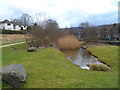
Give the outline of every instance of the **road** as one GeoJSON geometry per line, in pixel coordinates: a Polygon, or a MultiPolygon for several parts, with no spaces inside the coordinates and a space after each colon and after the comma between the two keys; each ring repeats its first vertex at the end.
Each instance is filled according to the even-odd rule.
{"type": "Polygon", "coordinates": [[[20,43],[15,43],[4,45],[0,46],[0,48],[5,47],[6,47],[18,44],[27,43],[25,42],[18,42],[20,43]]]}

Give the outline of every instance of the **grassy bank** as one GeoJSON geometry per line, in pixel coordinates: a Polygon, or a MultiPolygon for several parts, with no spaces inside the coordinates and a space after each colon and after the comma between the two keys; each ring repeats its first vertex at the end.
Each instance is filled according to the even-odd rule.
{"type": "Polygon", "coordinates": [[[87,49],[92,52],[92,54],[96,55],[100,61],[101,60],[103,62],[104,62],[108,65],[110,65],[110,69],[111,67],[114,72],[114,70],[117,71],[118,69],[118,53],[119,51],[120,52],[119,50],[118,52],[118,47],[119,46],[105,45],[103,46],[94,46],[87,49]]]}
{"type": "Polygon", "coordinates": [[[25,41],[26,40],[26,36],[25,35],[17,34],[0,34],[2,37],[2,44],[4,45],[18,42],[25,41]]]}
{"type": "MultiPolygon", "coordinates": [[[[107,72],[103,72],[95,71],[84,70],[75,65],[68,60],[66,58],[62,53],[57,50],[53,48],[45,48],[41,49],[36,52],[26,52],[26,48],[25,48],[24,44],[20,45],[15,45],[14,47],[18,48],[15,51],[12,47],[14,46],[3,48],[3,66],[5,66],[11,64],[23,64],[27,71],[28,76],[27,77],[26,83],[24,84],[23,88],[117,88],[118,86],[118,74],[117,67],[118,69],[117,56],[117,47],[107,46],[105,47],[109,47],[109,48],[96,47],[92,48],[91,46],[90,50],[102,60],[111,65],[111,70],[107,72]],[[107,51],[111,48],[111,51],[109,52],[107,51]],[[99,52],[96,52],[96,50],[99,50],[99,52]],[[104,48],[104,52],[103,54],[103,50],[104,48]]],[[[7,84],[3,83],[3,88],[8,87],[9,87],[7,84]]]]}

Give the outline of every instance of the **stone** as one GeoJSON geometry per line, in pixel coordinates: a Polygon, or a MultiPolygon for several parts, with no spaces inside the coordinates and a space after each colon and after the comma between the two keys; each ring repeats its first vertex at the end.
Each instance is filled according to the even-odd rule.
{"type": "Polygon", "coordinates": [[[12,46],[13,50],[17,50],[17,48],[13,47],[12,46]]]}
{"type": "Polygon", "coordinates": [[[25,69],[22,64],[12,64],[7,66],[6,66],[2,68],[2,80],[9,84],[10,85],[15,88],[20,88],[26,80],[27,74],[25,70],[25,69]]]}
{"type": "Polygon", "coordinates": [[[36,52],[38,50],[34,47],[29,47],[31,48],[28,48],[27,52],[36,52]]]}

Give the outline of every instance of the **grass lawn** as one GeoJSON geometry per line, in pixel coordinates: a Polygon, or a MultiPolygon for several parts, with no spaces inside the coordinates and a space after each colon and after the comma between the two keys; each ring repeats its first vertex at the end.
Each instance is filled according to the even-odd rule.
{"type": "MultiPolygon", "coordinates": [[[[99,59],[105,62],[110,65],[111,69],[110,71],[106,72],[94,71],[84,70],[75,65],[68,60],[67,59],[61,52],[53,48],[45,48],[41,49],[36,52],[26,52],[25,46],[24,45],[26,45],[25,44],[13,46],[17,48],[17,50],[13,50],[12,46],[3,48],[3,61],[2,59],[3,66],[5,66],[11,64],[23,64],[26,69],[28,77],[27,75],[27,79],[26,82],[23,87],[24,88],[117,88],[118,86],[118,57],[117,55],[118,51],[117,46],[108,46],[89,48],[99,59]]],[[[10,86],[6,84],[3,81],[3,88],[10,87],[10,86]]]]}

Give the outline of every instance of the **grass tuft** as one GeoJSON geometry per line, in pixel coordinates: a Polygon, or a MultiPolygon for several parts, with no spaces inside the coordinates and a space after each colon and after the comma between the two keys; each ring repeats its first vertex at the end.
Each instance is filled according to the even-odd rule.
{"type": "Polygon", "coordinates": [[[108,71],[109,69],[110,68],[102,64],[91,64],[90,66],[90,70],[103,71],[108,71]]]}

